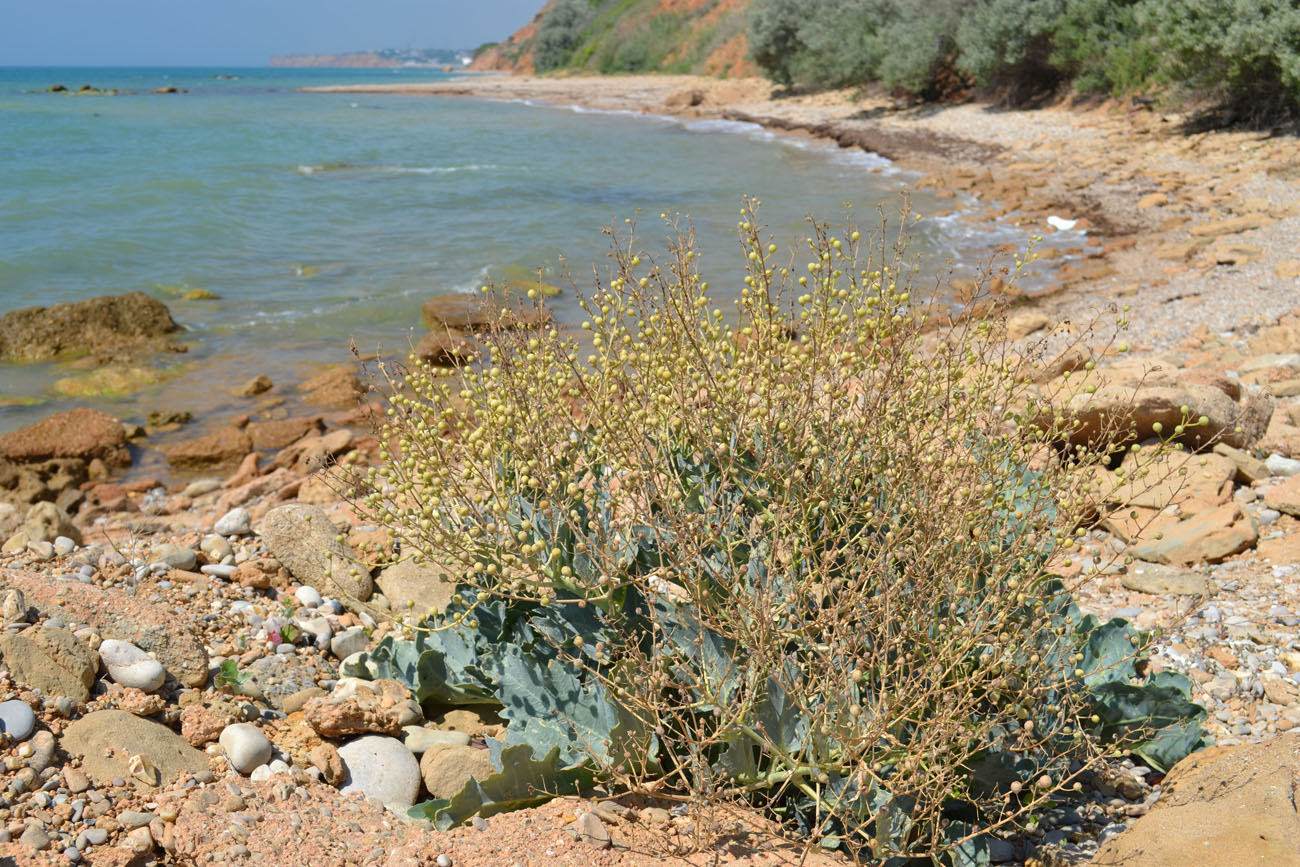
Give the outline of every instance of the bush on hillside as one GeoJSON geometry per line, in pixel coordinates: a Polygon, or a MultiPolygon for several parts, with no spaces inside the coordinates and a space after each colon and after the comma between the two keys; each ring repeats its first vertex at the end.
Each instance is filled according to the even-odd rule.
{"type": "Polygon", "coordinates": [[[1065,4],[1064,0],[975,0],[964,9],[955,34],[958,68],[972,75],[978,84],[985,87],[1010,88],[1013,100],[1017,94],[1055,89],[1061,74],[1051,63],[1054,33],[1065,4]]]}
{"type": "Polygon", "coordinates": [[[1140,11],[1142,20],[1156,34],[1164,60],[1164,78],[1189,90],[1225,100],[1237,118],[1249,120],[1272,117],[1282,112],[1295,113],[1300,106],[1300,4],[1275,0],[1204,0],[1191,4],[1167,0],[1146,0],[1140,11]]]}
{"type": "Polygon", "coordinates": [[[1240,118],[1266,119],[1300,109],[1300,6],[1268,0],[1212,0],[1191,4],[1175,0],[811,0],[755,0],[750,10],[751,57],[775,80],[786,85],[839,86],[876,82],[920,96],[938,96],[948,85],[953,69],[1014,100],[1044,93],[1066,80],[1082,91],[1122,94],[1159,84],[1172,85],[1190,96],[1224,100],[1240,118]]]}
{"type": "MultiPolygon", "coordinates": [[[[1067,560],[1099,496],[1086,472],[1108,456],[1080,449],[1052,451],[1071,423],[1042,413],[1033,394],[1034,357],[1011,356],[997,322],[970,320],[937,329],[907,283],[914,269],[901,236],[888,224],[870,237],[813,223],[805,248],[783,259],[747,203],[738,224],[746,265],[733,306],[714,298],[687,230],[660,263],[617,239],[612,274],[579,300],[587,316],[581,340],[554,329],[497,331],[479,365],[451,373],[420,367],[395,381],[383,466],[371,474],[369,507],[410,555],[439,565],[459,587],[448,609],[424,620],[414,640],[386,639],[348,673],[400,679],[424,702],[497,705],[508,722],[504,740],[489,742],[495,775],[412,811],[443,828],[602,780],[703,805],[744,802],[822,844],[871,857],[987,858],[985,833],[1025,821],[1107,750],[1128,748],[1161,769],[1199,745],[1201,710],[1190,703],[1186,679],[1137,666],[1145,639],[1123,621],[1082,617],[1049,564],[1067,560]]],[[[1125,462],[1134,480],[1161,449],[1134,449],[1125,462]]]]}
{"type": "Polygon", "coordinates": [[[1151,84],[1159,67],[1161,56],[1153,33],[1141,18],[1147,0],[1066,0],[1064,9],[1057,23],[1052,58],[1053,65],[1078,91],[1086,93],[1131,93],[1151,84]]]}
{"type": "Polygon", "coordinates": [[[534,44],[534,67],[540,73],[560,68],[566,65],[581,42],[583,33],[594,17],[591,5],[587,0],[558,0],[539,22],[534,44]]]}

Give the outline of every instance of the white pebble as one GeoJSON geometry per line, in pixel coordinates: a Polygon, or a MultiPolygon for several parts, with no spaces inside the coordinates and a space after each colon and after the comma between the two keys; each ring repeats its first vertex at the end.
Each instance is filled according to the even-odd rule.
{"type": "Polygon", "coordinates": [[[249,514],[245,509],[237,507],[229,511],[219,519],[214,526],[214,533],[224,536],[241,535],[248,535],[251,531],[251,519],[249,514]]]}
{"type": "Polygon", "coordinates": [[[260,766],[265,766],[271,757],[272,747],[265,735],[255,726],[244,723],[237,723],[225,727],[219,737],[219,745],[235,769],[242,774],[248,774],[260,766]]]}
{"type": "Polygon", "coordinates": [[[304,607],[310,609],[318,608],[323,602],[321,594],[313,587],[306,585],[300,587],[295,591],[294,595],[298,602],[304,607]]]}
{"type": "Polygon", "coordinates": [[[1300,474],[1300,460],[1288,458],[1276,453],[1272,453],[1265,459],[1265,465],[1272,476],[1294,476],[1300,474]]]}
{"type": "Polygon", "coordinates": [[[161,687],[165,679],[165,671],[161,663],[151,657],[142,649],[129,642],[113,639],[106,639],[99,645],[99,654],[105,668],[114,681],[123,686],[137,688],[147,692],[151,692],[161,687]]]}

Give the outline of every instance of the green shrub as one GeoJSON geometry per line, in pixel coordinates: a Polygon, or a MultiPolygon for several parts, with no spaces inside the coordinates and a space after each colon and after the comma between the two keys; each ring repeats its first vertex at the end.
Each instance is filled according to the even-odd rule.
{"type": "Polygon", "coordinates": [[[1156,35],[1164,61],[1163,72],[1166,79],[1193,91],[1224,99],[1235,109],[1238,116],[1268,116],[1300,108],[1300,4],[1275,0],[1202,0],[1193,4],[1168,0],[1146,0],[1140,11],[1140,20],[1156,35]]]}
{"type": "Polygon", "coordinates": [[[749,7],[750,23],[748,37],[750,56],[776,82],[787,86],[794,83],[793,63],[802,49],[799,33],[804,17],[802,0],[756,0],[749,7]]]}
{"type": "Polygon", "coordinates": [[[1056,27],[1052,63],[1080,92],[1108,92],[1121,94],[1133,92],[1151,84],[1158,69],[1160,57],[1153,34],[1141,24],[1140,15],[1147,0],[1067,0],[1056,27]]]}
{"type": "Polygon", "coordinates": [[[1009,87],[1016,91],[1054,89],[1061,75],[1050,63],[1055,29],[1065,5],[1064,0],[975,0],[964,11],[955,34],[958,68],[971,74],[980,86],[1009,87]]]}
{"type": "MultiPolygon", "coordinates": [[[[456,600],[421,624],[414,640],[386,639],[348,674],[401,679],[423,703],[498,705],[508,724],[503,742],[490,742],[495,775],[413,810],[442,828],[604,780],[709,805],[744,801],[822,844],[877,859],[923,857],[978,863],[989,831],[1026,820],[1108,749],[1130,749],[1161,769],[1200,745],[1202,715],[1181,675],[1148,675],[1137,663],[1146,641],[1125,623],[1081,616],[1049,564],[1067,560],[1099,496],[1083,481],[1106,454],[1052,450],[1071,423],[1040,414],[1030,381],[1034,359],[1011,357],[996,322],[969,320],[941,328],[908,290],[914,266],[899,235],[814,227],[801,254],[782,260],[747,203],[738,226],[747,259],[739,296],[727,313],[713,298],[687,231],[660,264],[616,240],[613,274],[580,300],[587,317],[582,341],[556,329],[496,331],[481,364],[455,373],[418,367],[394,382],[385,464],[371,473],[369,507],[410,555],[439,564],[458,585],[456,600]]],[[[1132,451],[1130,480],[1162,450],[1132,451]]]]}
{"type": "Polygon", "coordinates": [[[560,68],[568,63],[575,50],[581,43],[583,33],[593,18],[593,10],[588,0],[557,0],[556,4],[544,15],[539,23],[534,45],[534,65],[537,71],[544,72],[560,68]]]}

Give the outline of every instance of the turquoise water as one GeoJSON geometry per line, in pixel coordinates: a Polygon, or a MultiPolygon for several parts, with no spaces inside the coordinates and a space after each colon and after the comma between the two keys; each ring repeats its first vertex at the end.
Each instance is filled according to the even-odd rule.
{"type": "MultiPolygon", "coordinates": [[[[879,202],[893,209],[909,177],[871,155],[775,136],[745,125],[584,112],[558,107],[408,95],[306,94],[294,90],[309,85],[435,80],[446,76],[427,70],[141,69],[41,69],[0,69],[0,311],[131,290],[151,292],[166,301],[186,332],[190,353],[164,362],[190,364],[177,379],[125,401],[100,403],[127,419],[162,406],[203,411],[235,408],[225,389],[259,372],[280,383],[308,376],[315,364],[346,359],[349,338],[365,349],[404,347],[424,299],[439,292],[470,289],[504,266],[557,266],[562,259],[580,279],[604,263],[608,245],[600,230],[642,210],[645,247],[661,243],[660,211],[680,212],[693,218],[711,280],[720,287],[741,275],[735,231],[739,198],[751,192],[765,201],[764,215],[780,239],[795,239],[806,213],[839,220],[847,200],[868,224],[879,202]],[[107,97],[33,93],[56,83],[137,91],[107,97]],[[187,302],[174,293],[205,288],[220,300],[187,302]],[[148,91],[168,85],[187,89],[184,95],[158,95],[148,91]]],[[[48,398],[42,407],[0,406],[0,430],[15,427],[70,403],[52,397],[52,380],[70,373],[63,365],[0,365],[0,397],[48,398]]],[[[950,219],[921,222],[917,241],[938,260],[986,251],[1009,237],[969,236],[970,224],[950,219]]],[[[577,318],[570,293],[554,302],[562,322],[577,318]]],[[[921,212],[942,207],[920,192],[912,201],[921,212]]]]}

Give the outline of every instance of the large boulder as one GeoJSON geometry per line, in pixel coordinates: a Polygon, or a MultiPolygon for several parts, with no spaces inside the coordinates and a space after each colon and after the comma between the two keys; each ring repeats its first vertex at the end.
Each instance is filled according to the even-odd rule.
{"type": "Polygon", "coordinates": [[[131,464],[125,431],[120,421],[105,413],[94,409],[80,408],[54,415],[34,424],[0,436],[0,457],[13,463],[28,464],[60,459],[76,458],[88,462],[98,458],[111,467],[125,467],[131,464]]]}
{"type": "Polygon", "coordinates": [[[165,304],[143,293],[133,292],[116,296],[101,296],[84,301],[21,309],[0,316],[0,359],[18,361],[40,361],[67,354],[110,354],[179,349],[168,336],[179,330],[165,304]]]}
{"type": "Polygon", "coordinates": [[[373,593],[373,584],[368,567],[361,563],[349,545],[339,540],[338,531],[321,508],[309,505],[287,505],[270,510],[261,523],[260,535],[269,552],[301,583],[311,586],[327,594],[366,601],[373,593]]]}
{"type": "Polygon", "coordinates": [[[1105,841],[1091,863],[1103,867],[1187,867],[1194,864],[1213,864],[1217,867],[1256,867],[1260,865],[1292,865],[1300,863],[1300,819],[1295,802],[1300,790],[1300,734],[1285,734],[1260,744],[1231,747],[1212,747],[1183,759],[1164,780],[1161,798],[1147,815],[1137,820],[1130,829],[1105,841]]]}
{"type": "Polygon", "coordinates": [[[61,739],[61,746],[69,753],[81,758],[83,771],[93,780],[103,786],[111,786],[114,779],[121,778],[145,792],[168,786],[184,774],[194,775],[209,770],[207,756],[192,746],[181,736],[166,726],[121,710],[101,710],[89,714],[69,726],[61,739]]]}

